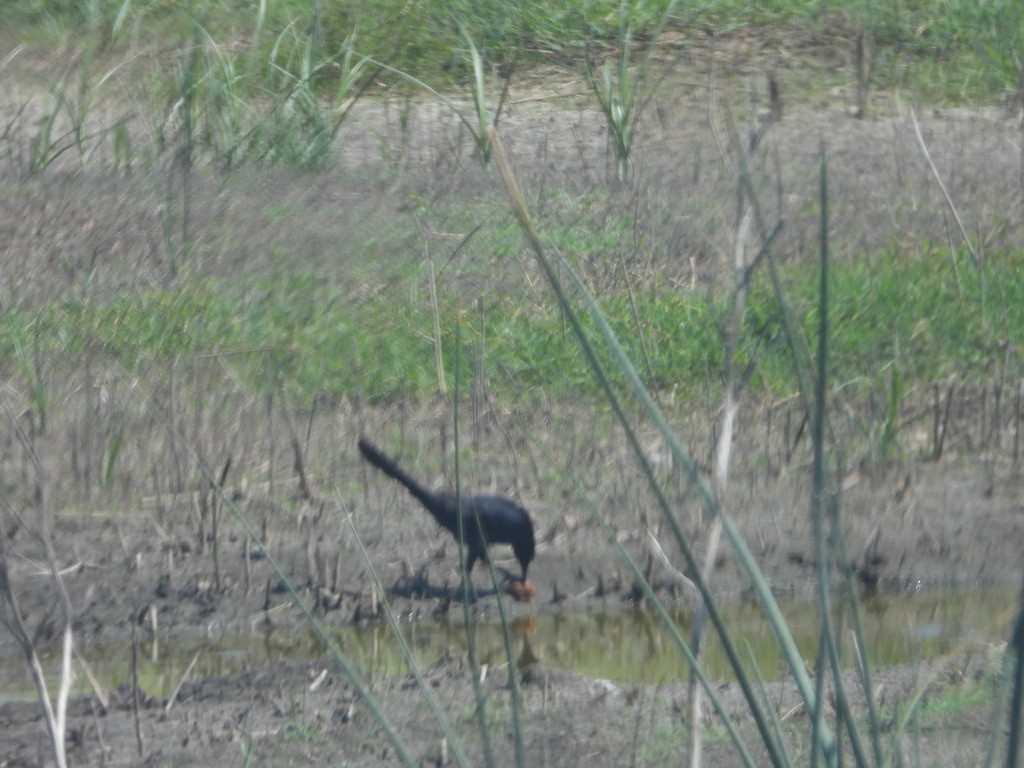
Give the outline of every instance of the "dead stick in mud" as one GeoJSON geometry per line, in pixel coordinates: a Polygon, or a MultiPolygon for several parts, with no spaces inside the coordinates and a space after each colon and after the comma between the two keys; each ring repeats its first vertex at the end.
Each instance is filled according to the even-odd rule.
{"type": "Polygon", "coordinates": [[[138,640],[134,616],[131,621],[132,633],[131,665],[132,683],[132,697],[131,708],[138,755],[141,759],[144,755],[144,747],[140,721],[140,700],[138,666],[138,640]]]}
{"type": "Polygon", "coordinates": [[[293,453],[293,466],[298,478],[300,498],[306,501],[312,501],[314,497],[309,485],[305,469],[302,446],[285,398],[282,391],[281,400],[281,410],[285,420],[293,453]]]}
{"type": "Polygon", "coordinates": [[[978,417],[979,421],[979,444],[983,450],[988,448],[989,433],[987,429],[988,417],[988,387],[987,382],[982,384],[981,403],[981,409],[978,417]]]}
{"type": "Polygon", "coordinates": [[[181,677],[166,704],[164,710],[164,716],[168,715],[176,701],[178,694],[195,666],[200,656],[201,651],[197,651],[181,677]]]}
{"type": "Polygon", "coordinates": [[[97,711],[95,699],[89,703],[90,705],[91,714],[96,734],[96,737],[100,747],[100,753],[104,755],[108,753],[109,750],[104,738],[99,715],[97,711]]]}
{"type": "Polygon", "coordinates": [[[870,30],[862,27],[857,35],[855,51],[856,87],[857,97],[856,118],[865,119],[869,116],[870,106],[870,83],[872,36],[870,30]]]}
{"type": "Polygon", "coordinates": [[[991,407],[987,426],[988,432],[987,443],[998,452],[1002,449],[1002,430],[1001,426],[1002,420],[1003,397],[1002,384],[997,378],[993,378],[991,382],[991,407]]]}
{"type": "Polygon", "coordinates": [[[975,266],[981,265],[981,258],[973,246],[951,197],[933,161],[922,134],[915,110],[911,109],[910,113],[918,141],[928,165],[933,174],[962,235],[964,242],[970,253],[975,266]]]}
{"type": "Polygon", "coordinates": [[[1016,656],[1013,675],[1013,685],[1009,710],[1009,730],[1007,750],[1007,766],[1016,766],[1020,764],[1020,755],[1024,738],[1024,584],[1023,582],[1018,603],[1018,613],[1007,649],[1008,653],[1016,656]]]}
{"type": "MultiPolygon", "coordinates": [[[[57,571],[57,576],[62,577],[79,571],[84,568],[84,563],[80,560],[75,563],[57,571]]],[[[36,577],[52,577],[53,573],[41,564],[38,564],[40,570],[30,573],[26,575],[36,577]]],[[[36,563],[29,558],[22,558],[25,560],[36,563]]]]}
{"type": "Polygon", "coordinates": [[[242,539],[242,554],[244,570],[244,584],[245,596],[248,598],[251,594],[251,556],[250,543],[248,539],[242,539]]]}
{"type": "MultiPolygon", "coordinates": [[[[5,400],[3,408],[8,420],[36,473],[35,493],[41,528],[36,534],[42,543],[63,619],[63,637],[60,676],[55,704],[51,704],[44,674],[36,648],[36,639],[30,635],[23,622],[21,609],[8,570],[10,545],[6,533],[0,525],[0,598],[4,607],[0,611],[0,620],[9,630],[20,646],[36,688],[43,713],[54,761],[58,768],[66,768],[65,736],[67,703],[71,688],[73,639],[71,604],[57,562],[51,531],[45,471],[36,451],[33,437],[25,431],[5,400]]],[[[3,500],[11,515],[17,519],[21,518],[4,495],[3,500]]]]}
{"type": "Polygon", "coordinates": [[[75,649],[73,652],[75,659],[85,675],[96,696],[104,710],[109,710],[109,698],[105,690],[96,677],[91,667],[81,655],[75,649]]]}
{"type": "Polygon", "coordinates": [[[1019,381],[1016,388],[1014,411],[1014,433],[1012,455],[1012,469],[1015,477],[1019,470],[1020,429],[1022,405],[1022,387],[1019,381]]]}
{"type": "Polygon", "coordinates": [[[215,589],[218,595],[221,591],[221,582],[219,556],[219,522],[221,503],[224,493],[225,482],[232,463],[232,457],[229,456],[222,470],[216,487],[211,489],[211,527],[213,552],[215,589]]]}
{"type": "MultiPolygon", "coordinates": [[[[24,625],[20,606],[10,581],[8,567],[8,544],[6,535],[0,526],[0,591],[5,606],[4,623],[20,645],[37,691],[44,715],[56,765],[60,768],[66,767],[65,746],[65,715],[67,693],[70,689],[70,665],[66,662],[62,667],[62,674],[56,709],[51,705],[43,671],[33,639],[24,625]]],[[[69,623],[65,626],[64,639],[65,657],[69,662],[72,648],[71,628],[69,623]]]]}
{"type": "Polygon", "coordinates": [[[307,537],[305,552],[306,556],[307,585],[314,594],[318,588],[316,582],[318,571],[316,566],[314,536],[311,532],[307,537]]]}
{"type": "Polygon", "coordinates": [[[673,566],[652,531],[646,529],[648,550],[653,557],[672,578],[687,591],[688,599],[695,603],[699,598],[699,592],[693,582],[684,574],[673,566]]]}
{"type": "Polygon", "coordinates": [[[151,659],[154,664],[158,662],[159,658],[159,645],[158,622],[158,611],[155,604],[150,603],[148,614],[150,619],[153,642],[151,653],[151,659]]]}
{"type": "Polygon", "coordinates": [[[206,528],[209,511],[209,502],[208,495],[204,489],[198,493],[198,505],[199,509],[197,537],[197,553],[203,556],[206,552],[207,538],[206,532],[206,528]]]}
{"type": "Polygon", "coordinates": [[[938,460],[942,455],[949,426],[955,391],[955,382],[951,381],[947,386],[946,390],[944,411],[941,407],[941,397],[936,384],[935,397],[934,442],[933,460],[938,460]]]}
{"type": "Polygon", "coordinates": [[[288,610],[292,607],[290,602],[286,603],[282,603],[276,606],[268,606],[264,609],[250,616],[248,621],[251,630],[262,624],[268,626],[272,624],[272,615],[284,612],[288,610]]]}

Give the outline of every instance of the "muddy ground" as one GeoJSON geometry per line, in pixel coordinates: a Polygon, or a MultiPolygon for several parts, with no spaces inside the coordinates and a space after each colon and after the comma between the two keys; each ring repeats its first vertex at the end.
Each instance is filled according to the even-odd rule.
{"type": "MultiPolygon", "coordinates": [[[[169,698],[140,700],[141,758],[136,738],[130,685],[111,692],[105,709],[94,694],[74,699],[69,714],[69,745],[73,764],[306,764],[330,759],[341,765],[392,765],[398,758],[345,676],[326,659],[317,663],[274,663],[219,677],[187,681],[167,712],[169,698]]],[[[214,568],[211,542],[202,554],[189,516],[143,510],[140,514],[59,514],[54,532],[75,614],[76,639],[84,645],[130,638],[133,624],[140,638],[206,634],[263,633],[299,626],[303,621],[271,568],[228,515],[220,522],[218,568],[214,568]],[[250,550],[248,575],[242,552],[250,550]]],[[[341,504],[350,515],[397,616],[459,619],[457,547],[399,488],[359,465],[353,448],[344,462],[352,476],[366,476],[366,495],[285,506],[246,497],[236,503],[268,533],[268,548],[328,625],[381,621],[375,588],[353,542],[341,504]]],[[[918,465],[904,475],[850,478],[845,498],[846,539],[860,566],[866,551],[880,559],[878,589],[884,591],[1014,584],[1020,577],[1024,529],[1019,478],[961,458],[918,465]]],[[[540,660],[522,669],[524,745],[532,765],[646,765],[683,756],[686,693],[682,682],[638,687],[554,670],[544,664],[545,643],[529,643],[529,624],[520,623],[514,651],[540,660]]],[[[541,542],[529,575],[539,590],[533,604],[505,602],[514,618],[549,612],[629,610],[637,603],[634,583],[605,534],[569,494],[556,501],[530,502],[541,542]]],[[[814,562],[804,482],[792,477],[761,486],[756,495],[737,501],[735,519],[778,595],[810,597],[814,562]]],[[[993,690],[1001,657],[998,644],[970,648],[953,661],[880,670],[877,682],[882,701],[890,706],[930,679],[926,699],[956,696],[956,690],[993,690]]],[[[441,733],[412,677],[370,675],[368,685],[418,762],[441,765],[441,733]]],[[[983,751],[992,708],[988,697],[979,705],[925,719],[920,739],[929,764],[974,765],[983,751]]],[[[454,649],[424,674],[475,763],[483,756],[475,725],[468,661],[454,649]]],[[[57,647],[51,591],[37,564],[43,559],[28,534],[14,532],[12,570],[29,626],[42,626],[40,641],[52,656],[57,647]]],[[[43,729],[37,702],[0,706],[7,765],[35,765],[43,752],[43,729]]],[[[485,687],[499,765],[512,762],[507,674],[500,666],[489,671],[485,687]]],[[[712,579],[724,600],[747,600],[747,581],[726,548],[712,579]]],[[[618,539],[641,563],[648,563],[645,535],[638,516],[618,526],[618,539]]],[[[688,604],[688,594],[657,564],[651,572],[661,597],[671,605],[688,604]]],[[[716,725],[707,749],[714,765],[735,765],[739,760],[716,725]]],[[[781,712],[802,723],[792,682],[780,681],[772,699],[781,712]]],[[[495,598],[483,569],[477,568],[478,616],[495,618],[495,598]]],[[[722,686],[731,711],[757,743],[735,684],[722,686]]],[[[517,569],[506,547],[494,552],[499,571],[517,569]]],[[[694,519],[686,526],[701,549],[700,525],[694,519]]],[[[660,536],[672,561],[681,562],[667,535],[660,536]]]]}
{"type": "MultiPolygon", "coordinates": [[[[363,546],[393,611],[407,619],[460,611],[456,545],[398,488],[359,462],[354,441],[367,433],[428,484],[447,485],[453,477],[450,400],[380,407],[338,402],[310,419],[304,446],[309,475],[305,492],[294,477],[292,447],[257,412],[263,401],[239,401],[236,420],[219,426],[207,411],[179,417],[195,425],[190,438],[215,471],[233,456],[225,491],[263,542],[255,545],[224,501],[216,530],[202,512],[218,502],[171,486],[166,465],[182,460],[150,420],[126,455],[136,473],[111,504],[99,493],[73,499],[62,481],[76,472],[82,423],[60,416],[36,446],[55,478],[53,537],[74,612],[75,639],[82,644],[125,641],[132,633],[199,636],[287,629],[303,621],[264,554],[269,551],[328,625],[380,621],[381,597],[358,550],[363,546]]],[[[949,414],[938,459],[928,390],[906,412],[898,451],[878,458],[863,441],[867,406],[836,403],[836,437],[853,458],[841,481],[845,544],[862,589],[895,591],[1016,585],[1024,565],[1024,509],[1018,459],[1020,417],[1011,389],[937,389],[936,412],[949,414]]],[[[638,603],[633,576],[564,473],[571,469],[624,548],[644,565],[664,601],[685,605],[692,598],[674,575],[651,559],[646,531],[654,531],[675,567],[684,566],[617,428],[603,411],[561,404],[509,412],[474,392],[466,427],[473,460],[462,472],[467,488],[515,496],[533,513],[540,547],[529,574],[538,592],[532,604],[506,603],[513,615],[627,609],[638,603]]],[[[185,683],[172,701],[141,698],[136,720],[131,688],[73,699],[68,716],[68,749],[73,765],[393,765],[398,757],[364,702],[336,666],[320,663],[282,663],[185,683]]],[[[419,195],[477,194],[486,186],[454,124],[437,106],[417,102],[410,134],[400,105],[369,102],[351,125],[339,172],[276,180],[271,194],[259,183],[198,187],[197,228],[250,209],[261,195],[303,205],[272,237],[294,240],[312,260],[351,217],[367,217],[372,227],[401,211],[417,169],[430,169],[419,195]],[[372,185],[376,210],[337,211],[337,203],[363,193],[372,185]],[[388,183],[365,181],[383,161],[388,183]]],[[[836,240],[864,248],[902,231],[916,238],[945,222],[944,204],[923,163],[908,114],[883,101],[874,120],[853,121],[845,93],[832,92],[801,101],[768,135],[795,192],[778,204],[791,215],[782,247],[797,255],[814,246],[813,178],[820,139],[833,145],[836,240]]],[[[151,255],[160,231],[159,199],[119,192],[116,180],[62,169],[7,190],[3,227],[10,291],[47,298],[74,285],[98,248],[107,256],[110,279],[133,285],[167,266],[151,255]]],[[[555,670],[544,664],[544,647],[533,647],[539,662],[521,669],[523,742],[527,765],[649,765],[683,760],[686,693],[682,683],[635,687],[555,670]]],[[[777,595],[811,597],[814,569],[809,508],[809,458],[793,403],[767,400],[744,409],[727,507],[777,595]]],[[[975,229],[989,233],[993,246],[1018,242],[1020,213],[1004,202],[1017,193],[1019,123],[996,111],[924,111],[925,133],[975,229]]],[[[527,184],[540,185],[561,173],[567,188],[608,181],[607,147],[598,115],[581,104],[582,83],[566,75],[539,98],[536,82],[514,96],[503,130],[527,184]]],[[[670,262],[638,265],[639,278],[712,283],[723,271],[735,170],[727,151],[707,166],[719,193],[685,184],[679,205],[715,204],[696,227],[673,230],[670,262]]],[[[694,174],[694,156],[713,157],[723,146],[721,117],[698,109],[706,101],[687,92],[675,103],[664,95],[637,157],[652,173],[652,200],[679,174],[694,174]]],[[[59,626],[35,531],[36,517],[3,518],[10,545],[10,578],[40,646],[53,651],[59,626]]],[[[876,694],[887,708],[930,679],[926,699],[993,686],[1000,660],[991,647],[939,664],[881,669],[876,694]]],[[[368,687],[418,763],[439,766],[452,757],[423,696],[410,676],[369,676],[368,687]]],[[[925,765],[975,765],[984,751],[992,713],[987,703],[923,719],[917,745],[925,765]]],[[[474,764],[482,761],[468,660],[453,651],[423,672],[474,764]]],[[[0,705],[0,767],[46,764],[44,733],[37,702],[0,705]]],[[[707,517],[651,432],[644,439],[699,554],[705,545],[707,517]]],[[[514,758],[506,672],[492,668],[483,683],[497,764],[514,758]]],[[[666,409],[705,469],[715,409],[695,414],[663,393],[666,409]]],[[[33,473],[18,442],[9,434],[2,448],[3,482],[16,505],[32,498],[33,473]]],[[[237,248],[204,255],[210,273],[259,268],[265,231],[257,224],[237,248]]],[[[809,747],[791,680],[780,680],[769,695],[801,755],[809,747]]],[[[726,600],[749,599],[749,583],[725,544],[712,577],[715,590],[726,600]]],[[[739,764],[734,749],[715,725],[707,742],[708,765],[739,764]]],[[[494,617],[497,602],[482,568],[473,575],[481,597],[473,611],[494,617]]],[[[735,685],[721,684],[726,706],[757,743],[735,685]]],[[[467,291],[487,290],[506,275],[463,277],[467,291]]],[[[60,399],[70,413],[86,394],[70,382],[60,399]]],[[[516,568],[506,549],[498,549],[499,572],[516,568]]],[[[113,379],[95,385],[125,398],[113,379]]],[[[0,650],[13,653],[11,636],[2,630],[0,650]]]]}

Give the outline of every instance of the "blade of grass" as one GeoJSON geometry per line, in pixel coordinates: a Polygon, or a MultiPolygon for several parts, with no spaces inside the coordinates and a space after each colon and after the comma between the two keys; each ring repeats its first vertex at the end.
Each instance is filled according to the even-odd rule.
{"type": "MultiPolygon", "coordinates": [[[[496,594],[498,609],[502,630],[503,646],[507,661],[508,681],[510,693],[510,703],[513,725],[514,752],[517,766],[521,768],[526,765],[526,758],[522,735],[521,711],[522,707],[521,693],[518,681],[515,660],[512,645],[512,636],[508,615],[498,577],[497,572],[490,558],[486,557],[485,561],[488,567],[496,594]]],[[[483,532],[480,520],[477,515],[477,523],[481,537],[483,532]]]]}
{"type": "Polygon", "coordinates": [[[857,667],[865,697],[866,705],[868,712],[868,724],[875,764],[881,764],[883,749],[881,743],[882,724],[880,720],[872,681],[871,666],[866,647],[859,601],[854,593],[850,599],[851,630],[855,643],[857,667]]]}
{"type": "Polygon", "coordinates": [[[378,67],[383,71],[393,74],[432,95],[452,111],[458,119],[474,138],[478,148],[486,146],[489,158],[492,145],[490,131],[494,130],[493,124],[489,126],[485,135],[481,136],[478,132],[477,127],[465,115],[455,102],[432,87],[425,82],[406,72],[383,63],[371,57],[366,57],[366,61],[378,67]]]}
{"type": "MultiPolygon", "coordinates": [[[[813,727],[812,745],[821,745],[823,755],[829,764],[836,763],[836,755],[821,743],[821,732],[824,727],[824,703],[820,693],[824,677],[823,658],[827,655],[830,667],[837,678],[839,670],[837,652],[831,620],[831,562],[826,540],[824,512],[827,489],[824,444],[825,390],[827,382],[828,294],[828,219],[825,153],[823,147],[820,154],[820,228],[821,232],[819,272],[817,369],[814,381],[814,417],[811,421],[811,434],[813,451],[811,512],[817,572],[816,583],[821,628],[819,650],[817,706],[811,713],[813,727]]],[[[816,760],[818,749],[812,749],[812,759],[816,760]]]]}
{"type": "Polygon", "coordinates": [[[484,66],[483,59],[477,47],[463,24],[459,21],[458,25],[460,33],[469,47],[471,61],[473,72],[473,81],[472,94],[475,112],[477,119],[477,129],[473,134],[477,141],[477,145],[483,165],[487,165],[490,158],[490,145],[488,135],[490,120],[485,98],[486,90],[484,66]]]}
{"type": "Polygon", "coordinates": [[[1022,739],[1024,739],[1024,582],[1022,588],[1018,609],[1018,614],[1007,652],[1015,659],[1015,670],[1013,678],[1013,688],[1009,713],[1009,726],[1007,756],[1007,767],[1014,768],[1020,765],[1022,739]]]}
{"type": "Polygon", "coordinates": [[[910,113],[916,136],[920,147],[928,165],[944,197],[976,267],[981,265],[981,258],[975,249],[971,239],[967,233],[958,211],[932,159],[922,134],[915,110],[911,108],[910,113]]]}
{"type": "Polygon", "coordinates": [[[14,48],[0,60],[0,73],[18,56],[25,47],[24,45],[19,44],[14,48]]]}
{"type": "MultiPolygon", "coordinates": [[[[811,432],[813,451],[812,480],[812,517],[818,573],[816,579],[823,640],[834,682],[837,714],[844,721],[857,764],[865,767],[868,763],[858,727],[854,721],[843,681],[838,647],[839,639],[832,623],[832,565],[842,533],[837,524],[831,526],[832,530],[827,532],[825,516],[829,509],[833,510],[832,520],[837,522],[836,498],[829,489],[826,462],[825,428],[827,401],[829,330],[829,268],[828,169],[825,148],[822,144],[819,157],[820,180],[820,243],[817,368],[814,385],[814,415],[811,432]]],[[[821,698],[815,713],[813,741],[818,742],[819,731],[824,724],[821,698]]],[[[836,764],[840,757],[822,742],[824,757],[829,764],[836,764]]]]}
{"type": "MultiPolygon", "coordinates": [[[[799,383],[799,390],[812,434],[817,436],[815,447],[814,489],[812,496],[812,513],[816,528],[816,547],[824,542],[823,526],[819,531],[824,500],[823,457],[818,447],[823,451],[825,362],[827,358],[827,265],[828,226],[827,221],[827,168],[823,149],[821,166],[822,182],[822,223],[821,227],[823,268],[821,272],[819,302],[824,332],[819,328],[818,375],[811,384],[811,366],[805,340],[793,318],[793,312],[783,285],[778,265],[770,250],[766,252],[772,284],[781,308],[783,326],[799,383]]],[[[819,574],[818,583],[824,638],[828,646],[826,650],[834,676],[837,700],[859,764],[866,765],[866,759],[842,683],[834,634],[830,629],[831,614],[828,608],[828,588],[822,581],[822,577],[830,580],[830,572],[822,558],[818,557],[819,574]]],[[[744,153],[740,152],[738,158],[741,179],[764,239],[768,231],[744,153]]],[[[816,715],[814,736],[821,736],[820,746],[827,759],[839,760],[834,740],[822,722],[820,729],[816,715]]],[[[728,111],[726,116],[731,142],[739,147],[735,126],[728,111]]],[[[809,705],[807,709],[813,713],[817,709],[809,705]]]]}
{"type": "MultiPolygon", "coordinates": [[[[31,401],[38,420],[36,427],[40,433],[46,433],[49,414],[50,394],[42,375],[39,365],[38,348],[34,356],[30,356],[20,339],[16,336],[13,341],[17,367],[22,375],[31,394],[31,401]]],[[[38,314],[35,321],[37,347],[39,335],[40,319],[38,314]]]]}
{"type": "MultiPolygon", "coordinates": [[[[717,686],[707,676],[694,652],[686,641],[664,604],[657,595],[642,569],[625,548],[611,524],[604,518],[576,476],[566,469],[565,474],[573,484],[577,497],[585,503],[593,518],[601,527],[607,536],[609,542],[614,546],[622,560],[632,572],[636,581],[649,605],[653,608],[708,697],[737,749],[744,764],[752,767],[756,764],[751,756],[743,738],[717,693],[717,686]]],[[[782,765],[790,765],[788,757],[782,765]]]]}
{"type": "MultiPolygon", "coordinates": [[[[721,513],[707,484],[702,479],[692,459],[685,453],[619,343],[595,301],[570,264],[555,250],[558,272],[541,244],[495,129],[491,130],[492,146],[508,191],[521,225],[588,362],[590,367],[622,427],[671,528],[737,677],[774,765],[785,765],[759,703],[701,571],[700,566],[654,475],[652,468],[636,436],[628,425],[630,422],[561,284],[558,271],[568,275],[577,292],[584,300],[620,369],[627,378],[636,396],[672,450],[674,457],[684,469],[706,508],[716,514],[721,513]]],[[[809,709],[813,709],[814,693],[803,667],[802,660],[768,585],[750,551],[729,517],[722,515],[723,528],[744,568],[750,576],[755,591],[783,647],[783,651],[809,709]]]]}
{"type": "MultiPolygon", "coordinates": [[[[794,312],[783,285],[781,271],[770,247],[764,247],[761,256],[767,260],[772,287],[779,303],[783,329],[794,363],[802,405],[809,422],[815,417],[812,402],[812,382],[810,356],[804,337],[794,317],[794,312]]],[[[779,229],[781,221],[769,230],[747,161],[746,152],[736,152],[740,179],[755,218],[762,242],[768,244],[773,238],[771,234],[779,229]]],[[[742,146],[731,112],[724,110],[730,143],[737,148],[742,146]]]]}
{"type": "Polygon", "coordinates": [[[472,589],[469,572],[466,567],[465,549],[466,551],[464,523],[462,509],[460,450],[459,432],[460,414],[459,405],[460,399],[459,376],[460,326],[456,325],[453,413],[454,428],[453,433],[455,488],[458,542],[463,598],[463,621],[467,639],[467,653],[472,675],[472,681],[476,703],[475,712],[483,746],[486,765],[491,766],[495,765],[489,726],[487,722],[485,706],[486,700],[481,684],[479,663],[476,655],[474,625],[470,597],[472,589]]]}
{"type": "MultiPolygon", "coordinates": [[[[496,596],[502,631],[503,646],[506,657],[513,729],[514,751],[517,767],[522,768],[526,763],[525,749],[522,737],[521,711],[522,707],[521,694],[516,673],[516,661],[512,646],[512,635],[508,615],[503,596],[504,593],[496,570],[490,557],[485,555],[484,560],[487,567],[496,596]]],[[[456,451],[458,450],[459,423],[457,419],[460,388],[458,382],[459,378],[461,323],[456,324],[455,375],[455,407],[456,421],[454,426],[456,451]]],[[[487,543],[480,516],[474,514],[478,536],[487,543]]],[[[456,458],[456,467],[458,470],[458,458],[456,458]]]]}
{"type": "MultiPolygon", "coordinates": [[[[764,683],[764,677],[761,673],[753,650],[750,646],[748,642],[744,641],[748,659],[753,673],[753,678],[757,682],[760,695],[770,719],[773,728],[779,743],[785,752],[785,741],[783,734],[782,722],[778,715],[775,705],[771,701],[767,688],[764,683]]],[[[789,756],[787,752],[786,756],[789,761],[789,756]]]]}
{"type": "MultiPolygon", "coordinates": [[[[365,567],[372,581],[377,587],[384,608],[383,613],[405,659],[427,704],[441,728],[444,734],[455,761],[459,766],[467,766],[469,763],[461,744],[441,706],[424,677],[412,651],[390,607],[383,584],[375,570],[356,527],[351,513],[344,509],[344,519],[348,526],[365,567]]],[[[339,488],[335,488],[335,495],[339,500],[343,498],[339,488]]]]}
{"type": "MultiPolygon", "coordinates": [[[[526,763],[525,750],[522,737],[521,708],[521,695],[516,674],[515,658],[513,653],[511,631],[501,585],[495,568],[490,557],[485,555],[484,560],[487,566],[496,595],[502,631],[503,645],[507,663],[508,679],[510,694],[510,705],[513,723],[514,754],[518,768],[523,768],[526,763]]],[[[459,338],[461,334],[461,324],[456,324],[455,374],[455,411],[454,440],[456,448],[456,474],[458,478],[458,465],[459,425],[458,419],[459,383],[459,338]]],[[[480,515],[474,515],[477,528],[477,533],[487,545],[480,515]]],[[[457,482],[456,492],[458,495],[459,487],[457,482]]]]}
{"type": "MultiPolygon", "coordinates": [[[[855,649],[858,673],[868,712],[868,726],[875,766],[881,765],[883,752],[882,741],[882,724],[880,720],[873,686],[870,661],[867,650],[867,643],[861,616],[861,608],[855,581],[855,573],[845,548],[845,537],[837,535],[835,558],[841,569],[845,594],[844,601],[850,614],[851,630],[855,649]]],[[[838,516],[840,489],[832,497],[832,523],[834,531],[840,531],[838,516]]],[[[844,474],[841,465],[835,475],[841,478],[844,474]]]]}

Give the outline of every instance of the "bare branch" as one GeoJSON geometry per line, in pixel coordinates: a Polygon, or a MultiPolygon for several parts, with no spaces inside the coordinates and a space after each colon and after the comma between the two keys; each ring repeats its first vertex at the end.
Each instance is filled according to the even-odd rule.
{"type": "Polygon", "coordinates": [[[973,246],[957,210],[945,185],[932,159],[929,151],[925,143],[915,112],[912,108],[910,112],[918,141],[927,162],[947,203],[960,231],[966,246],[969,251],[976,266],[981,263],[980,257],[973,246]]]}

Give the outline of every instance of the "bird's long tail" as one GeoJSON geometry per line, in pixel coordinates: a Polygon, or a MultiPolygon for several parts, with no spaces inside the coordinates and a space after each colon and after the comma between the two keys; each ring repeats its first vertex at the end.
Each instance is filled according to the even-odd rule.
{"type": "Polygon", "coordinates": [[[434,493],[427,489],[405,472],[393,461],[386,456],[365,438],[359,438],[358,447],[364,459],[390,477],[405,486],[411,494],[433,513],[433,508],[436,504],[436,498],[434,493]]]}

